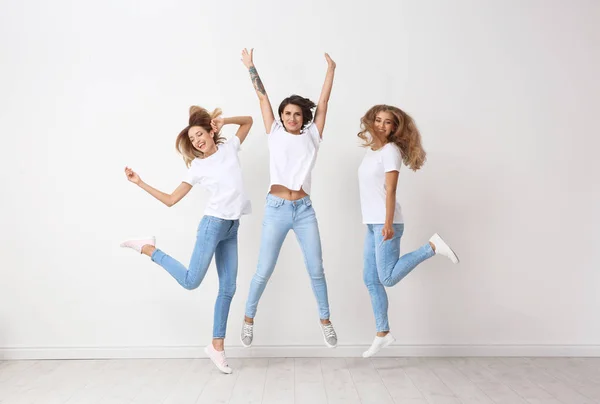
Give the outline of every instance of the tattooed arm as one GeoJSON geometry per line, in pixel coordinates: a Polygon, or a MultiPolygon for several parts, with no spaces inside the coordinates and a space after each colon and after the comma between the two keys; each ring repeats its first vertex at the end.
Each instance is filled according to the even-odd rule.
{"type": "Polygon", "coordinates": [[[272,108],[263,84],[253,63],[253,48],[249,53],[246,48],[242,52],[242,61],[249,71],[251,79],[259,99],[263,120],[267,134],[269,133],[275,119],[273,113],[272,108]]]}
{"type": "Polygon", "coordinates": [[[323,85],[321,93],[316,110],[314,122],[318,130],[321,137],[323,136],[323,131],[325,123],[328,105],[333,83],[334,75],[336,64],[330,57],[326,52],[325,57],[327,61],[328,65],[325,81],[323,85]]]}

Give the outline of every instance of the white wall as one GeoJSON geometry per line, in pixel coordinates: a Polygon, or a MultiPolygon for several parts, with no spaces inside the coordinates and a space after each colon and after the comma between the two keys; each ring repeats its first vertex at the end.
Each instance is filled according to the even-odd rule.
{"type": "Polygon", "coordinates": [[[361,223],[356,170],[364,151],[357,146],[358,119],[374,103],[396,104],[411,114],[421,129],[429,160],[420,172],[402,171],[399,195],[407,219],[403,250],[415,249],[438,230],[462,257],[458,267],[439,257],[426,262],[390,292],[390,324],[399,344],[390,354],[600,354],[599,285],[600,202],[597,123],[600,88],[600,7],[596,1],[385,1],[351,4],[343,1],[263,2],[133,1],[80,2],[32,0],[0,3],[0,133],[1,227],[0,302],[0,357],[200,356],[200,347],[210,342],[217,278],[213,267],[198,290],[186,292],[157,265],[118,245],[128,235],[156,234],[160,248],[187,263],[207,197],[199,188],[170,210],[126,181],[122,168],[129,164],[149,183],[168,192],[178,185],[186,168],[174,149],[174,138],[185,124],[188,105],[221,106],[227,115],[252,114],[255,124],[242,152],[243,169],[255,212],[241,224],[238,290],[231,308],[227,343],[231,355],[355,355],[372,340],[374,325],[368,294],[362,282],[362,248],[364,227],[361,223]],[[239,53],[243,47],[255,47],[255,62],[274,105],[292,92],[318,99],[326,68],[323,52],[328,51],[338,64],[325,133],[314,174],[313,198],[320,223],[332,314],[341,346],[334,351],[323,349],[316,308],[298,246],[291,233],[259,307],[254,351],[236,349],[245,300],[257,260],[263,201],[268,185],[268,153],[258,103],[239,53]]]}

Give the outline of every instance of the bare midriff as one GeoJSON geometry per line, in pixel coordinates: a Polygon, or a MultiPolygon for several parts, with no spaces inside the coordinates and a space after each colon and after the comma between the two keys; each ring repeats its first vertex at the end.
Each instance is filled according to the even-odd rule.
{"type": "Polygon", "coordinates": [[[300,199],[308,195],[302,188],[298,191],[292,190],[282,185],[272,185],[270,190],[270,194],[284,199],[292,201],[300,199]]]}

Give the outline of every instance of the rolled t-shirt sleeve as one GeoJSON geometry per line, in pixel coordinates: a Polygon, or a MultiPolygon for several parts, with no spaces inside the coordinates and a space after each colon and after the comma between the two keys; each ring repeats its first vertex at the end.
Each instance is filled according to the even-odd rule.
{"type": "Polygon", "coordinates": [[[402,157],[399,149],[394,143],[388,143],[382,150],[382,161],[385,172],[400,171],[402,164],[402,157]]]}

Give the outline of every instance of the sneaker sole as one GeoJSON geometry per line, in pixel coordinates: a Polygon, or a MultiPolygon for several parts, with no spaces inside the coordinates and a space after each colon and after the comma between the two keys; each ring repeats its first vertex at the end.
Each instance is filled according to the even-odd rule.
{"type": "Polygon", "coordinates": [[[231,368],[228,369],[230,370],[225,370],[223,369],[227,369],[220,366],[220,365],[215,362],[209,353],[207,347],[205,347],[204,350],[205,353],[218,370],[225,374],[231,374],[232,372],[231,368]]]}
{"type": "Polygon", "coordinates": [[[452,255],[452,256],[448,258],[455,264],[457,264],[461,261],[460,260],[458,256],[455,252],[448,244],[440,235],[436,233],[451,253],[452,255]]]}
{"type": "Polygon", "coordinates": [[[452,254],[453,256],[454,257],[450,257],[452,263],[457,264],[461,261],[460,260],[458,256],[454,251],[453,249],[448,246],[448,248],[452,254]]]}

